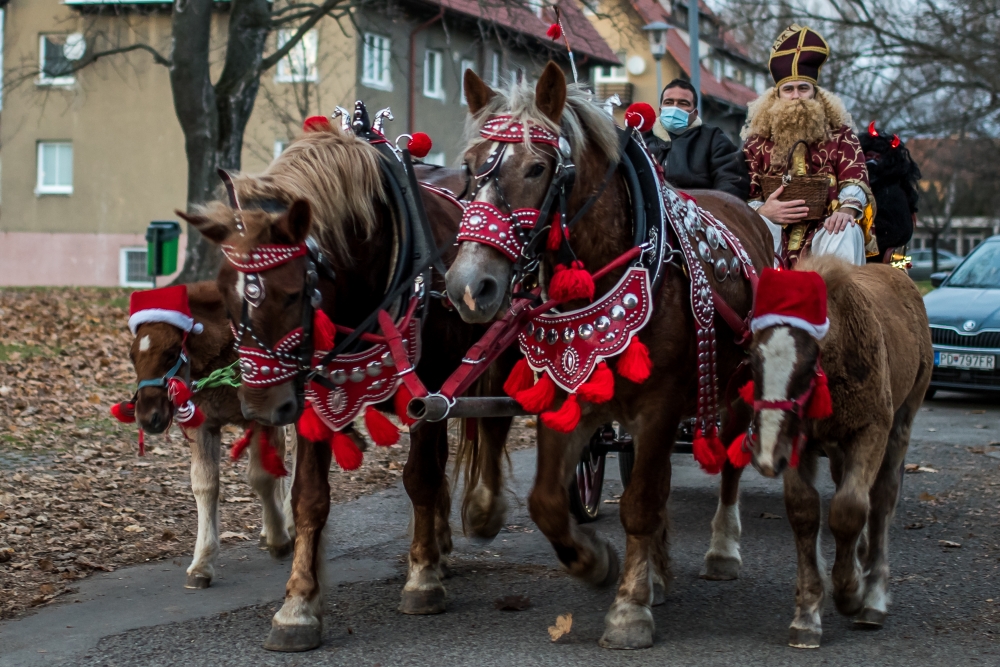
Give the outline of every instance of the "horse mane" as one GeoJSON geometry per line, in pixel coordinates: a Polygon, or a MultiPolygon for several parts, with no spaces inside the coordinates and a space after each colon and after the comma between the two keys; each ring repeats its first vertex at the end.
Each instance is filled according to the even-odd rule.
{"type": "Polygon", "coordinates": [[[467,149],[484,141],[479,132],[490,117],[503,114],[510,115],[525,126],[525,142],[530,148],[531,144],[528,130],[531,125],[543,126],[560,134],[568,140],[572,150],[572,158],[576,164],[581,164],[584,151],[591,142],[606,161],[618,162],[620,150],[617,131],[613,121],[586,88],[577,84],[568,84],[567,97],[560,124],[556,124],[539,110],[535,102],[535,88],[526,79],[511,83],[506,91],[495,91],[495,95],[477,114],[469,116],[466,121],[465,134],[467,149]]]}
{"type": "Polygon", "coordinates": [[[240,174],[233,179],[241,204],[252,201],[277,200],[287,205],[299,199],[307,200],[312,208],[312,233],[343,265],[350,266],[352,262],[348,240],[348,230],[353,226],[353,232],[363,240],[369,239],[377,230],[379,222],[376,205],[387,200],[379,164],[379,153],[363,140],[334,127],[330,130],[306,132],[293,142],[259,175],[240,174]]]}

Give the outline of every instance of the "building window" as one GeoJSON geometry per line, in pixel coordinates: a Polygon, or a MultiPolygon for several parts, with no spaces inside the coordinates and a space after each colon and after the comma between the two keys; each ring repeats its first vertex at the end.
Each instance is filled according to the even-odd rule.
{"type": "Polygon", "coordinates": [[[533,13],[540,18],[542,17],[542,12],[544,5],[544,0],[527,0],[526,4],[533,13]]]}
{"type": "MultiPolygon", "coordinates": [[[[298,43],[293,46],[286,56],[278,63],[276,73],[276,81],[281,83],[314,82],[318,80],[317,64],[318,54],[318,35],[316,30],[310,30],[302,36],[298,43]]],[[[278,30],[278,49],[282,48],[296,35],[297,31],[293,30],[278,30]]]]}
{"type": "Polygon", "coordinates": [[[424,64],[424,96],[431,98],[443,100],[445,96],[442,79],[443,55],[441,51],[433,50],[426,50],[424,64]]]}
{"type": "Polygon", "coordinates": [[[143,247],[122,247],[119,254],[119,284],[123,287],[147,287],[151,285],[152,277],[148,275],[147,266],[147,249],[143,247]]]}
{"type": "Polygon", "coordinates": [[[713,75],[716,80],[721,81],[723,77],[723,62],[719,59],[714,59],[712,62],[712,71],[713,75]]]}
{"type": "Polygon", "coordinates": [[[284,151],[286,149],[289,142],[285,140],[277,140],[274,142],[273,157],[276,160],[284,151]]]}
{"type": "Polygon", "coordinates": [[[763,94],[767,88],[765,76],[764,74],[757,72],[754,77],[755,89],[758,94],[763,94]]]}
{"type": "Polygon", "coordinates": [[[726,78],[731,79],[735,79],[736,73],[736,69],[734,65],[730,62],[726,61],[723,66],[723,73],[726,78]]]}
{"type": "Polygon", "coordinates": [[[431,152],[421,161],[426,164],[440,166],[446,166],[446,154],[442,151],[437,152],[431,152]]]}
{"type": "Polygon", "coordinates": [[[367,32],[364,37],[362,83],[368,87],[391,91],[392,87],[390,72],[391,40],[387,37],[367,32]]]}
{"type": "MultiPolygon", "coordinates": [[[[622,83],[628,81],[628,75],[625,66],[600,66],[594,68],[595,76],[595,84],[608,83],[622,83]]],[[[624,51],[620,51],[616,55],[623,64],[627,60],[627,53],[624,51]]]]}
{"type": "Polygon", "coordinates": [[[501,76],[500,72],[501,64],[501,54],[497,51],[493,51],[491,54],[491,63],[490,86],[496,88],[500,86],[501,82],[501,76]]]}
{"type": "Polygon", "coordinates": [[[36,195],[53,194],[69,195],[73,193],[73,153],[72,142],[38,142],[36,195]]]}
{"type": "Polygon", "coordinates": [[[39,74],[37,81],[38,85],[71,85],[75,83],[75,77],[73,73],[73,61],[78,60],[84,55],[85,43],[83,36],[78,33],[67,35],[43,34],[39,36],[39,53],[40,57],[39,74]]]}
{"type": "Polygon", "coordinates": [[[468,70],[475,72],[475,64],[473,60],[469,59],[464,59],[461,61],[460,72],[460,81],[461,91],[460,100],[462,105],[466,105],[465,92],[464,88],[465,72],[468,70]]]}

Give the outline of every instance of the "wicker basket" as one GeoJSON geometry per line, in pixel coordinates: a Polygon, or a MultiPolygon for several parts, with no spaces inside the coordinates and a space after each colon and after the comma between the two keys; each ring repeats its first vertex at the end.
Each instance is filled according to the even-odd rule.
{"type": "Polygon", "coordinates": [[[762,192],[765,200],[771,196],[778,188],[784,185],[784,189],[779,198],[780,201],[804,200],[809,209],[808,214],[804,221],[820,220],[824,217],[828,200],[830,179],[824,175],[793,175],[787,171],[792,162],[794,152],[798,145],[802,143],[806,148],[806,165],[810,162],[808,145],[803,141],[799,141],[791,148],[786,163],[786,172],[783,176],[773,175],[763,175],[761,181],[762,192]]]}

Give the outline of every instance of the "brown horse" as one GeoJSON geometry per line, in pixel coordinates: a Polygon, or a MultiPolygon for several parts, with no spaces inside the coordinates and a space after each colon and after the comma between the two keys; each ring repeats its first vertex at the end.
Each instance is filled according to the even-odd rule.
{"type": "MultiPolygon", "coordinates": [[[[187,285],[188,301],[193,319],[204,327],[201,332],[187,335],[179,328],[164,322],[151,322],[138,325],[130,354],[138,382],[166,377],[185,349],[190,361],[179,369],[181,373],[189,372],[192,380],[202,380],[214,371],[224,369],[236,361],[233,337],[218,289],[215,282],[200,282],[187,285]]],[[[214,576],[214,564],[219,551],[219,476],[222,426],[232,424],[244,429],[252,424],[243,417],[235,388],[225,385],[196,392],[192,399],[205,416],[205,421],[191,433],[191,483],[198,509],[198,529],[193,561],[187,570],[187,588],[208,588],[214,576]]],[[[249,448],[248,481],[261,501],[263,513],[261,541],[274,557],[282,557],[291,552],[293,526],[290,500],[282,482],[264,470],[260,463],[260,437],[265,436],[276,446],[278,455],[284,459],[284,428],[256,425],[249,448]]],[[[173,421],[175,409],[165,386],[145,386],[138,390],[135,405],[135,418],[145,433],[156,434],[165,431],[173,421]]]]}
{"type": "Polygon", "coordinates": [[[819,548],[820,497],[814,486],[818,453],[826,452],[837,489],[830,506],[829,524],[836,541],[836,558],[832,571],[833,597],[839,612],[854,618],[856,624],[880,627],[887,613],[889,572],[888,532],[899,494],[902,470],[912,425],[932,376],[933,354],[927,316],[918,290],[905,274],[885,264],[871,264],[856,269],[831,256],[801,260],[796,271],[818,271],[827,289],[829,330],[819,341],[802,329],[780,324],[756,330],[751,353],[757,413],[753,419],[757,440],[752,446],[754,465],[768,477],[783,473],[785,502],[798,553],[795,617],[790,627],[790,645],[811,649],[820,646],[825,573],[819,548]],[[810,419],[793,410],[769,408],[760,403],[794,400],[811,390],[818,362],[827,376],[833,412],[827,419],[810,419]],[[796,442],[804,436],[804,446],[795,453],[796,442]],[[798,467],[785,467],[797,455],[798,467]]]}
{"type": "MultiPolygon", "coordinates": [[[[336,324],[354,328],[381,302],[396,260],[396,239],[387,190],[378,161],[384,159],[367,141],[336,128],[304,133],[261,175],[235,178],[236,195],[245,208],[239,213],[217,201],[198,215],[183,216],[212,241],[233,246],[236,253],[250,253],[263,244],[296,245],[313,236],[335,272],[336,282],[319,276],[320,307],[336,324]],[[255,207],[254,202],[269,202],[270,212],[255,207]]],[[[444,612],[446,557],[453,547],[448,519],[451,501],[445,471],[448,456],[447,423],[419,423],[411,429],[409,455],[402,480],[413,505],[413,533],[407,578],[399,610],[413,615],[444,612]]],[[[284,651],[307,650],[321,644],[322,598],[320,567],[323,561],[321,533],[329,513],[330,446],[305,440],[299,435],[297,473],[292,493],[296,524],[295,558],[283,608],[275,615],[265,648],[284,651]]],[[[502,454],[510,418],[479,420],[477,451],[464,456],[471,468],[463,509],[464,524],[471,533],[491,540],[500,530],[506,505],[503,498],[502,454]]],[[[300,324],[310,295],[303,293],[306,258],[298,258],[259,274],[264,295],[250,313],[254,335],[270,347],[300,324]]],[[[465,325],[444,300],[433,298],[423,327],[422,350],[417,373],[431,392],[439,387],[483,329],[465,325]]],[[[291,381],[276,386],[240,389],[244,413],[268,424],[291,423],[302,409],[291,381]]],[[[449,242],[456,231],[462,208],[432,192],[420,193],[439,248],[449,242]]],[[[234,318],[241,312],[245,277],[226,264],[217,279],[229,312],[234,318]]],[[[420,172],[440,184],[450,175],[459,183],[457,172],[429,168],[420,172]]],[[[498,394],[502,375],[489,375],[480,392],[498,394]],[[498,378],[491,388],[488,377],[498,378]]],[[[443,283],[430,285],[431,290],[443,291],[443,283]]]]}
{"type": "MultiPolygon", "coordinates": [[[[590,435],[601,425],[616,419],[635,435],[636,459],[632,478],[621,499],[620,516],[627,535],[624,571],[616,599],[606,617],[602,647],[637,648],[652,646],[654,628],[650,605],[662,603],[669,574],[667,505],[671,471],[670,456],[679,420],[695,411],[698,353],[686,275],[680,267],[670,264],[654,301],[652,318],[638,336],[650,350],[653,372],[642,386],[616,377],[613,400],[599,405],[583,403],[579,425],[567,435],[539,425],[537,476],[529,500],[530,515],[552,544],[561,563],[573,575],[593,585],[610,585],[618,580],[618,560],[612,545],[571,518],[567,487],[590,435]]],[[[480,132],[489,119],[502,113],[527,126],[538,126],[568,142],[568,152],[576,168],[575,184],[567,202],[568,216],[574,215],[593,194],[600,193],[592,207],[571,230],[570,241],[577,258],[594,271],[630,250],[634,243],[629,201],[624,178],[616,172],[602,193],[599,188],[610,163],[619,160],[618,135],[610,118],[580,87],[567,87],[562,71],[550,62],[534,89],[523,83],[512,86],[508,95],[492,90],[472,71],[466,71],[465,88],[470,114],[466,163],[472,174],[484,174],[484,164],[498,144],[480,139],[480,132]]],[[[490,322],[509,301],[512,264],[508,257],[491,247],[465,241],[447,275],[448,293],[465,321],[490,322]]],[[[540,208],[553,177],[558,155],[548,146],[527,142],[509,144],[487,187],[480,187],[475,200],[504,207],[506,213],[523,208],[540,208]]],[[[713,580],[738,578],[740,564],[738,494],[739,470],[727,464],[722,471],[722,491],[702,576],[713,580]]],[[[761,220],[742,202],[721,192],[693,192],[698,204],[726,223],[744,245],[756,269],[772,265],[771,243],[761,220]]],[[[745,356],[728,327],[718,318],[718,369],[723,387],[745,356]]],[[[718,292],[738,313],[747,313],[753,301],[750,284],[738,280],[712,281],[718,292]]],[[[625,272],[621,268],[596,281],[596,295],[607,293],[625,272]]],[[[541,284],[547,288],[555,259],[551,251],[542,255],[541,284]]],[[[748,425],[749,410],[732,420],[723,437],[731,437],[748,425]]]]}

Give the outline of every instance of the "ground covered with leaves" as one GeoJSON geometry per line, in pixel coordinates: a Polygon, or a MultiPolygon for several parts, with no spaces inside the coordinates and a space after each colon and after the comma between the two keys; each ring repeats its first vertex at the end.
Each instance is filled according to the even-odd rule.
{"type": "MultiPolygon", "coordinates": [[[[134,390],[134,374],[127,354],[132,339],[127,327],[128,290],[91,288],[9,289],[0,290],[0,460],[0,619],[12,618],[72,590],[73,582],[95,571],[111,571],[128,564],[192,554],[197,529],[196,508],[190,488],[188,447],[176,426],[166,435],[147,438],[147,456],[138,458],[136,427],[118,423],[109,415],[109,405],[129,398],[134,390]]],[[[398,446],[368,449],[362,468],[345,473],[334,464],[331,479],[333,502],[344,502],[397,483],[409,448],[405,434],[398,446]]],[[[221,531],[232,540],[255,539],[261,527],[259,505],[245,478],[245,459],[232,464],[225,456],[222,471],[221,531]]],[[[527,445],[530,437],[522,427],[513,444],[527,445]]],[[[223,438],[226,447],[240,435],[231,427],[223,438]]]]}

